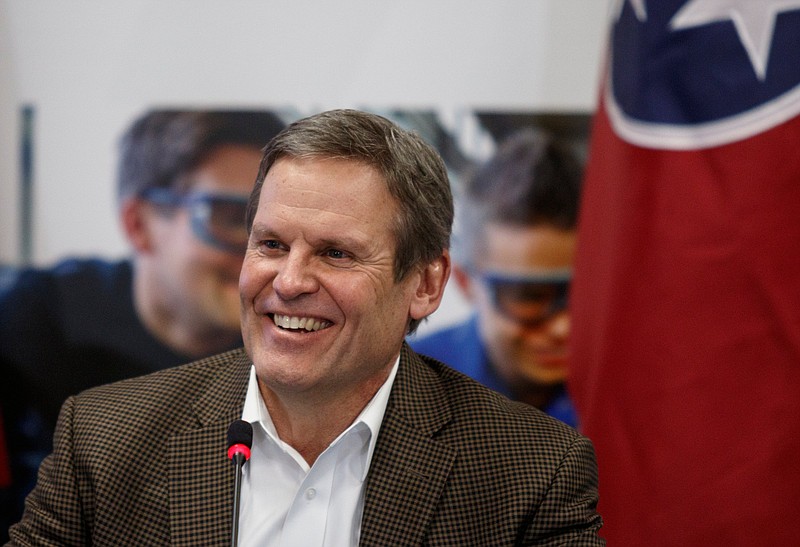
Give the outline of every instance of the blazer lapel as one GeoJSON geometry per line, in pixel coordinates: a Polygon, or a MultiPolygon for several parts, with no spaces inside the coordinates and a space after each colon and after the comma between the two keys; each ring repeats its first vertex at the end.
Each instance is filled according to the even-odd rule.
{"type": "Polygon", "coordinates": [[[360,545],[418,545],[422,543],[428,523],[431,518],[456,456],[456,450],[433,439],[432,435],[450,420],[450,412],[443,389],[436,375],[404,344],[401,354],[401,361],[381,428],[374,457],[368,473],[360,545]]]}
{"type": "Polygon", "coordinates": [[[229,424],[241,416],[248,380],[250,362],[243,350],[230,354],[224,354],[225,362],[206,384],[207,389],[201,393],[194,405],[196,422],[185,427],[170,438],[168,449],[171,545],[224,545],[230,542],[233,505],[234,467],[227,457],[226,435],[229,424]]]}

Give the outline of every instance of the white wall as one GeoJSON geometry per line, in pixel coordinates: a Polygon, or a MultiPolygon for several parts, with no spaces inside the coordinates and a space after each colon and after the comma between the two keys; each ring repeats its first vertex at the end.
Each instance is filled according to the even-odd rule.
{"type": "Polygon", "coordinates": [[[340,0],[336,2],[301,0],[0,0],[0,262],[19,263],[19,110],[25,104],[36,106],[35,142],[33,263],[46,264],[66,254],[123,255],[126,251],[114,210],[115,141],[131,119],[147,106],[299,107],[310,111],[339,106],[593,111],[610,0],[340,0]]]}

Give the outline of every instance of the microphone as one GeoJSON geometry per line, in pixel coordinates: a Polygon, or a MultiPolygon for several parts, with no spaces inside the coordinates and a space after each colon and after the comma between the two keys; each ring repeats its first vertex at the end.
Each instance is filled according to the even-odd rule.
{"type": "Polygon", "coordinates": [[[242,472],[242,468],[245,462],[249,460],[251,453],[253,430],[251,424],[243,420],[235,420],[229,427],[227,434],[228,456],[233,462],[235,466],[235,477],[231,543],[232,547],[237,547],[238,543],[238,537],[239,517],[241,490],[242,472]]]}

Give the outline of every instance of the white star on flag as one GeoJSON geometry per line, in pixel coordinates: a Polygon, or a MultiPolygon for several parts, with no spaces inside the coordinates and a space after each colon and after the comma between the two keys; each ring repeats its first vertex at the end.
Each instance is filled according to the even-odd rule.
{"type": "Polygon", "coordinates": [[[613,7],[615,19],[619,20],[625,4],[626,2],[630,2],[638,21],[643,22],[647,20],[646,8],[644,2],[646,0],[617,0],[616,4],[613,7]]]}
{"type": "Polygon", "coordinates": [[[670,23],[673,30],[678,30],[700,26],[710,23],[728,20],[732,21],[758,78],[763,81],[766,77],[767,65],[774,32],[775,20],[779,13],[800,9],[800,0],[691,0],[677,12],[670,23]]]}

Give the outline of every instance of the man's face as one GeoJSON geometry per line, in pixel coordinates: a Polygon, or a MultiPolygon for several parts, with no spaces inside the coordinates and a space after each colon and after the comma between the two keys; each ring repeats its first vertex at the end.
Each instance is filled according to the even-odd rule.
{"type": "MultiPolygon", "coordinates": [[[[196,332],[224,330],[238,335],[240,327],[238,280],[244,253],[243,249],[238,251],[224,248],[209,242],[193,224],[192,207],[179,207],[172,216],[158,218],[158,230],[157,269],[164,307],[182,324],[189,326],[196,332]]],[[[219,148],[189,176],[192,194],[205,193],[215,196],[237,196],[246,200],[253,187],[261,159],[261,152],[255,147],[230,145],[219,148]]],[[[213,230],[211,222],[221,225],[224,218],[230,224],[235,222],[235,216],[241,215],[239,228],[245,241],[244,212],[222,208],[218,212],[215,203],[213,212],[209,201],[207,228],[213,230]]]]}
{"type": "Polygon", "coordinates": [[[396,284],[393,273],[396,245],[390,225],[397,206],[376,169],[353,160],[281,158],[272,166],[263,184],[240,279],[244,343],[254,363],[265,398],[271,394],[334,399],[344,397],[369,398],[385,380],[397,356],[405,334],[419,273],[413,272],[396,284]]]}
{"type": "Polygon", "coordinates": [[[567,285],[563,280],[573,265],[576,238],[575,230],[562,230],[545,225],[527,226],[491,223],[486,228],[482,247],[476,252],[477,270],[470,275],[470,290],[479,318],[480,334],[491,360],[503,378],[513,386],[523,387],[527,384],[547,385],[565,381],[568,356],[569,317],[567,311],[560,306],[567,285]]]}

